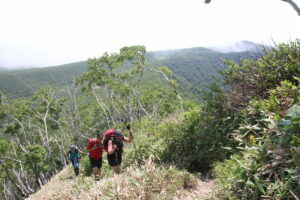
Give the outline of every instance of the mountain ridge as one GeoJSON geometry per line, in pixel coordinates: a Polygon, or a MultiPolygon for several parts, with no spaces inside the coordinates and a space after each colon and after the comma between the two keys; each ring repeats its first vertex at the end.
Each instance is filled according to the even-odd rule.
{"type": "MultiPolygon", "coordinates": [[[[183,48],[169,49],[150,51],[146,53],[153,54],[160,54],[160,56],[164,55],[173,54],[179,51],[190,49],[198,49],[196,48],[210,49],[208,50],[224,53],[233,52],[252,51],[256,49],[256,47],[261,47],[264,45],[250,41],[244,40],[240,40],[242,41],[238,41],[227,43],[210,46],[199,46],[183,48]],[[231,51],[222,51],[223,48],[232,49],[231,51]],[[246,46],[250,47],[252,48],[245,48],[246,46]]],[[[82,60],[76,60],[78,61],[67,62],[69,63],[64,63],[56,65],[28,65],[20,66],[22,65],[10,66],[6,66],[2,64],[0,66],[0,70],[15,70],[30,69],[41,68],[56,67],[74,63],[82,62],[82,60]]],[[[156,58],[159,59],[159,56],[156,58]]]]}
{"type": "MultiPolygon", "coordinates": [[[[225,68],[223,61],[225,59],[237,60],[249,57],[248,52],[226,53],[217,52],[207,48],[201,47],[194,47],[192,48],[178,49],[162,51],[153,51],[147,52],[145,56],[148,60],[150,65],[155,66],[168,66],[173,72],[174,79],[178,81],[180,85],[184,85],[182,91],[186,91],[190,95],[199,95],[199,91],[205,89],[211,82],[211,76],[218,76],[219,71],[225,68]]],[[[21,69],[0,71],[0,91],[10,98],[27,97],[32,96],[39,88],[47,86],[62,87],[72,83],[80,75],[87,70],[87,61],[82,61],[56,66],[50,66],[42,68],[21,69]]]]}

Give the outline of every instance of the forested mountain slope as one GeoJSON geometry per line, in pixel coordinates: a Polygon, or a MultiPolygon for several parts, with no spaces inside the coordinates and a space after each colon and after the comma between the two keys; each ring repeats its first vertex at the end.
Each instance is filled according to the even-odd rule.
{"type": "MultiPolygon", "coordinates": [[[[155,66],[163,65],[168,67],[172,72],[173,70],[174,79],[177,80],[180,86],[180,90],[189,96],[199,97],[199,91],[206,88],[213,81],[212,76],[218,77],[215,79],[221,79],[218,72],[226,67],[223,62],[224,59],[238,60],[242,58],[250,58],[250,52],[226,53],[222,53],[210,50],[206,48],[192,48],[188,49],[181,49],[175,50],[150,52],[145,55],[148,60],[150,65],[155,66]]],[[[0,91],[10,98],[26,97],[31,96],[40,88],[47,86],[63,87],[71,83],[84,72],[87,70],[85,61],[58,66],[42,68],[18,70],[0,71],[0,91]]]]}
{"type": "Polygon", "coordinates": [[[164,52],[149,52],[149,58],[158,65],[162,65],[166,66],[171,69],[175,76],[174,79],[176,79],[181,86],[182,91],[187,91],[192,92],[195,96],[199,97],[199,91],[206,89],[212,82],[222,80],[221,76],[219,72],[225,68],[224,60],[233,60],[238,61],[241,59],[249,58],[252,56],[258,56],[260,52],[247,52],[249,51],[241,52],[236,52],[222,53],[205,48],[197,48],[183,49],[164,52]]]}
{"type": "Polygon", "coordinates": [[[0,71],[0,89],[4,94],[10,98],[26,97],[31,96],[39,89],[48,85],[57,87],[61,87],[72,83],[74,79],[82,74],[86,69],[86,60],[81,62],[77,62],[59,66],[52,67],[40,68],[17,70],[10,70],[0,71]]]}

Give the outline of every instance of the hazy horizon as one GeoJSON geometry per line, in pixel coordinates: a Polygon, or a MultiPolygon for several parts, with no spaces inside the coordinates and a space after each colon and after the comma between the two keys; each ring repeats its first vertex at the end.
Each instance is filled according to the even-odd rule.
{"type": "MultiPolygon", "coordinates": [[[[226,53],[227,52],[236,52],[249,50],[253,50],[253,48],[251,45],[263,45],[261,44],[250,41],[242,40],[243,41],[238,41],[230,43],[222,44],[211,46],[205,47],[201,46],[197,46],[188,48],[166,49],[159,50],[153,51],[148,51],[149,53],[152,52],[162,52],[178,50],[194,48],[206,48],[214,51],[226,53]],[[249,45],[249,42],[250,43],[252,44],[249,45]]],[[[11,70],[26,69],[37,68],[52,67],[79,62],[87,61],[88,58],[84,60],[81,60],[66,62],[61,63],[52,65],[38,65],[36,66],[32,65],[7,66],[9,67],[2,66],[0,64],[0,69],[5,70],[11,70]]],[[[102,55],[102,54],[98,56],[97,57],[103,56],[102,55]]],[[[91,58],[93,57],[88,57],[91,58]]]]}

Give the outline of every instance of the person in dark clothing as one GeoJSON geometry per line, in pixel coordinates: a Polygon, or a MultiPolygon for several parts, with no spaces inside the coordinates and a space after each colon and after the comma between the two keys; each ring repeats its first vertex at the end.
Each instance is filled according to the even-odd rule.
{"type": "Polygon", "coordinates": [[[132,132],[129,125],[128,124],[127,128],[129,132],[129,137],[127,137],[123,136],[122,131],[119,129],[115,130],[114,135],[115,136],[108,139],[109,140],[104,141],[104,146],[108,145],[107,146],[107,157],[109,165],[112,167],[115,174],[120,174],[121,172],[122,155],[123,151],[123,142],[131,143],[133,139],[132,134],[132,132]]]}

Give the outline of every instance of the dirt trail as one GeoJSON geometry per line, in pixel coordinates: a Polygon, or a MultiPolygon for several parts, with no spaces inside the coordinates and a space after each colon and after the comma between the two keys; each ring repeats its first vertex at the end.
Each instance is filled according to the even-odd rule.
{"type": "Polygon", "coordinates": [[[212,179],[208,179],[202,180],[200,178],[198,184],[196,188],[184,190],[182,191],[180,196],[174,199],[179,200],[206,200],[210,199],[211,195],[215,188],[215,181],[212,179]]]}

